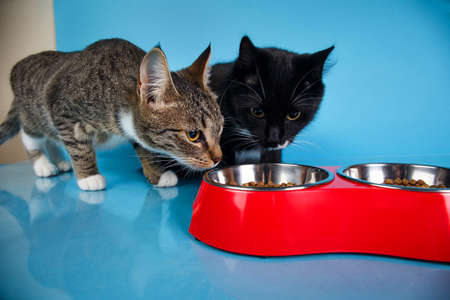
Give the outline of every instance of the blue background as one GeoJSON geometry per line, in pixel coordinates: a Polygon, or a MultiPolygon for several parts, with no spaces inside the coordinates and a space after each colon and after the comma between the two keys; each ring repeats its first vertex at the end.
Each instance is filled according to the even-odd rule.
{"type": "MultiPolygon", "coordinates": [[[[143,175],[131,145],[98,154],[99,169],[106,178],[108,186],[105,191],[91,192],[79,190],[73,172],[47,178],[35,177],[31,163],[0,165],[0,299],[7,299],[251,299],[428,299],[448,299],[449,291],[450,265],[372,255],[352,254],[335,254],[266,258],[239,255],[221,251],[195,240],[188,232],[193,204],[200,180],[184,180],[178,186],[162,189],[150,185],[143,175]]],[[[276,46],[299,52],[313,52],[336,44],[331,61],[336,63],[325,79],[327,89],[323,105],[314,123],[298,136],[299,146],[288,146],[286,160],[317,165],[339,165],[369,161],[406,161],[450,166],[449,141],[449,29],[450,3],[436,0],[373,1],[362,4],[358,1],[273,1],[221,2],[143,1],[69,1],[55,0],[57,49],[67,51],[78,50],[101,38],[118,37],[125,38],[148,50],[160,41],[168,57],[171,68],[178,69],[188,65],[212,42],[212,62],[231,60],[237,56],[241,36],[248,33],[257,46],[276,46]]],[[[448,213],[448,199],[442,198],[442,208],[448,213]]],[[[386,207],[386,213],[402,213],[394,207],[386,207]]],[[[342,231],[348,222],[342,218],[342,231]]],[[[343,198],[343,209],[350,209],[343,198]]]]}
{"type": "Polygon", "coordinates": [[[160,42],[168,58],[170,67],[175,70],[189,65],[211,41],[212,45],[212,63],[236,59],[241,36],[248,34],[256,46],[274,46],[301,53],[317,51],[335,45],[330,61],[335,64],[325,78],[326,92],[319,114],[313,123],[298,135],[296,143],[286,150],[285,160],[317,165],[340,165],[362,162],[404,162],[434,164],[450,167],[450,108],[448,96],[450,89],[450,5],[448,1],[436,0],[360,1],[175,1],[90,1],[86,0],[72,1],[55,0],[55,13],[57,48],[63,51],[78,50],[99,39],[114,37],[126,38],[147,51],[160,42]]]}

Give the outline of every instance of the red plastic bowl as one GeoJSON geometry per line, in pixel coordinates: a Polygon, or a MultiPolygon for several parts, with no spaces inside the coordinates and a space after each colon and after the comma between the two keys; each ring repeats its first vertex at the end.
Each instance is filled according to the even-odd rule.
{"type": "MultiPolygon", "coordinates": [[[[316,168],[307,166],[276,164],[277,169],[285,169],[300,168],[296,176],[301,176],[294,182],[301,185],[293,188],[256,190],[243,187],[231,186],[226,183],[232,179],[240,184],[263,177],[280,178],[293,178],[289,175],[279,177],[263,169],[271,170],[274,165],[265,165],[237,166],[206,173],[193,206],[193,214],[189,231],[199,240],[214,247],[236,253],[261,256],[279,256],[324,253],[367,253],[445,262],[450,262],[450,189],[438,190],[429,192],[380,187],[371,185],[362,178],[358,182],[339,177],[334,178],[328,171],[335,172],[337,167],[316,168]]],[[[441,174],[439,178],[449,180],[450,176],[441,174]]]]}

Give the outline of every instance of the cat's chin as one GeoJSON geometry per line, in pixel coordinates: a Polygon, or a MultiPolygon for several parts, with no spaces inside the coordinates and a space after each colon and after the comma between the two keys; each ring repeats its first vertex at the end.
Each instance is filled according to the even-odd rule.
{"type": "Polygon", "coordinates": [[[219,164],[216,164],[212,166],[208,167],[204,166],[197,166],[185,163],[184,166],[190,170],[196,172],[204,172],[212,169],[216,167],[219,164]]]}
{"type": "Polygon", "coordinates": [[[285,141],[284,143],[280,145],[280,144],[275,147],[265,147],[264,149],[267,151],[274,151],[281,150],[287,147],[290,143],[289,141],[285,141]]]}

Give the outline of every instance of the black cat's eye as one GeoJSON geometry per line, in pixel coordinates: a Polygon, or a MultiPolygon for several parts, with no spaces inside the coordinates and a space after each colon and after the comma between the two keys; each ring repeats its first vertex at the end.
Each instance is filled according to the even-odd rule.
{"type": "Polygon", "coordinates": [[[196,130],[191,130],[193,131],[186,131],[185,134],[186,132],[186,137],[187,137],[189,141],[194,142],[198,142],[200,137],[200,131],[196,130]]]}
{"type": "Polygon", "coordinates": [[[296,120],[300,117],[301,113],[297,111],[298,112],[291,112],[286,115],[286,118],[291,121],[296,120]]]}
{"type": "Polygon", "coordinates": [[[264,111],[261,108],[257,107],[253,107],[251,108],[250,109],[250,113],[253,117],[258,118],[263,118],[265,114],[264,115],[264,111]]]}

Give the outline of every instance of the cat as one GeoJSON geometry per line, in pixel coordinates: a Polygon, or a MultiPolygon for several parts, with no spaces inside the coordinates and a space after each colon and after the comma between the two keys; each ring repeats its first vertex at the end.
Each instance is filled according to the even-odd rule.
{"type": "Polygon", "coordinates": [[[61,143],[69,153],[79,187],[83,190],[100,190],[106,187],[106,180],[98,171],[94,146],[131,141],[143,167],[143,173],[152,184],[162,187],[176,185],[179,179],[175,172],[162,166],[159,157],[169,158],[187,168],[195,170],[204,170],[216,166],[221,160],[220,136],[223,128],[223,119],[215,95],[208,86],[208,63],[210,56],[210,46],[188,67],[177,72],[170,72],[166,57],[158,45],[147,53],[130,42],[120,39],[109,39],[95,42],[81,51],[73,52],[47,51],[30,56],[20,61],[13,67],[10,78],[14,99],[5,121],[0,126],[0,145],[13,136],[21,132],[23,143],[33,163],[33,167],[37,176],[46,177],[72,169],[70,163],[65,161],[59,147],[61,143]]]}
{"type": "Polygon", "coordinates": [[[281,150],[290,144],[301,130],[311,122],[316,114],[324,94],[324,85],[322,81],[322,77],[325,61],[335,46],[310,54],[299,54],[276,48],[259,48],[254,46],[248,36],[244,36],[241,40],[238,58],[234,62],[213,64],[211,74],[211,87],[218,95],[220,104],[225,120],[225,124],[221,142],[225,162],[230,165],[242,163],[266,162],[281,163],[281,150]]]}

